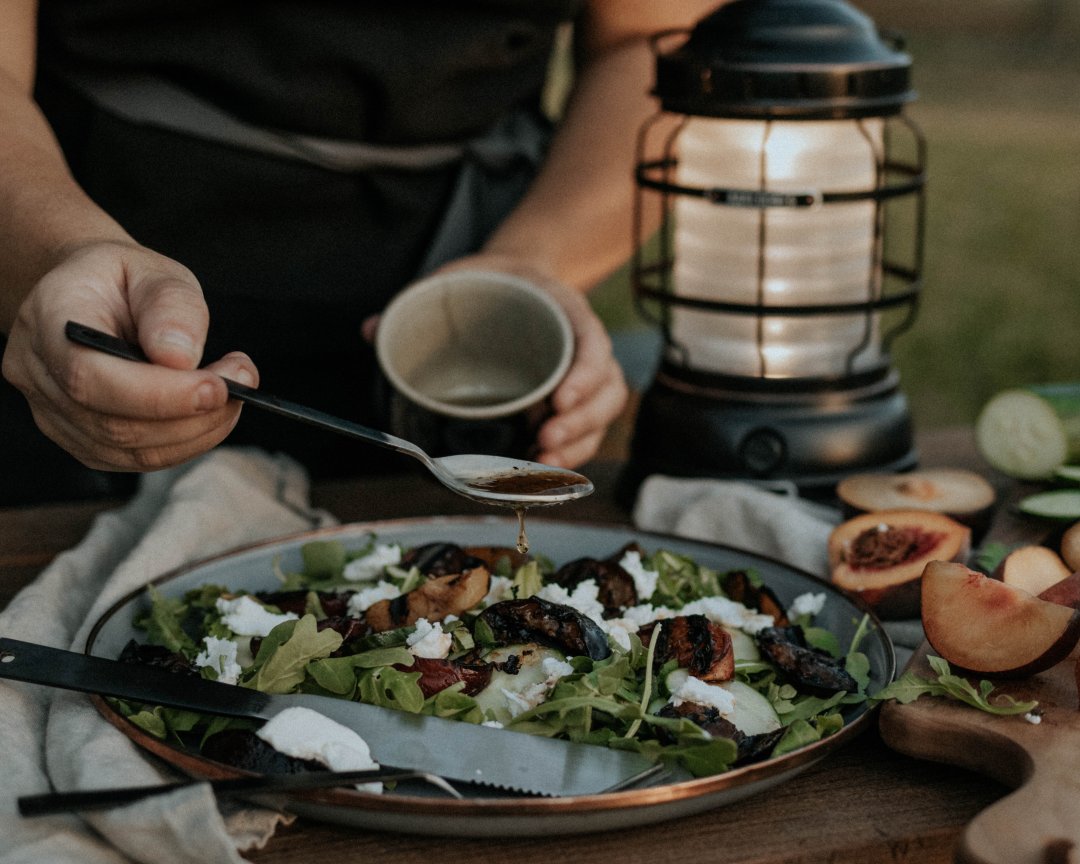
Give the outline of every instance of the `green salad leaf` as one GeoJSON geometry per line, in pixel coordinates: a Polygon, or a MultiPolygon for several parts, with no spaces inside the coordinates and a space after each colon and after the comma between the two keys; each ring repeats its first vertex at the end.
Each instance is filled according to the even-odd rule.
{"type": "Polygon", "coordinates": [[[1038,701],[1019,701],[1008,694],[994,694],[994,685],[988,680],[981,680],[977,689],[968,678],[953,673],[947,661],[939,657],[929,655],[928,662],[934,673],[934,677],[927,677],[910,670],[872,696],[872,701],[884,701],[892,699],[902,704],[908,704],[925,695],[948,698],[962,702],[972,707],[990,714],[1006,716],[1029,713],[1037,707],[1038,701]]]}

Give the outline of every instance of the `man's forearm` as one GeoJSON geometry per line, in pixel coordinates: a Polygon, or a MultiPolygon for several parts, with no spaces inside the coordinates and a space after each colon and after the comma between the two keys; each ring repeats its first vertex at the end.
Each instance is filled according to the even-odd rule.
{"type": "Polygon", "coordinates": [[[72,178],[50,128],[37,107],[13,79],[0,72],[0,200],[0,332],[7,333],[24,298],[41,276],[57,263],[65,249],[97,239],[131,241],[125,231],[86,196],[72,178]]]}
{"type": "Polygon", "coordinates": [[[656,108],[648,94],[652,76],[652,55],[644,40],[626,43],[609,51],[587,65],[575,87],[544,166],[527,195],[485,245],[485,251],[517,257],[579,290],[589,290],[627,259],[632,247],[633,167],[637,130],[656,108]]]}

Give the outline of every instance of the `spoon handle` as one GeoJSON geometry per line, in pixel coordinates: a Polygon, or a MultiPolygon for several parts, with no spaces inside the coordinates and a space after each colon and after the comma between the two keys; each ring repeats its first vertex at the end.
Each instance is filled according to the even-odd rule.
{"type": "MultiPolygon", "coordinates": [[[[322,428],[390,448],[430,463],[428,455],[411,442],[339,417],[252,388],[222,376],[230,395],[237,400],[252,404],[269,411],[322,428]]],[[[122,339],[73,321],[68,321],[65,328],[67,338],[78,344],[125,359],[146,363],[150,361],[140,348],[122,339]]]]}

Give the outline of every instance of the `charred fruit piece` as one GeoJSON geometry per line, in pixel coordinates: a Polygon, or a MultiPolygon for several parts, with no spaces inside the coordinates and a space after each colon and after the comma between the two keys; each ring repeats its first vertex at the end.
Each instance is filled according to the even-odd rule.
{"type": "Polygon", "coordinates": [[[201,752],[206,758],[244,770],[261,774],[289,774],[327,770],[325,766],[314,760],[303,760],[283,754],[257,736],[252,730],[231,729],[219,732],[209,737],[202,746],[201,752]]]}
{"type": "Polygon", "coordinates": [[[481,563],[473,568],[462,572],[433,577],[411,591],[391,600],[382,600],[367,609],[364,614],[365,619],[375,633],[401,627],[414,625],[421,617],[431,622],[442,621],[449,615],[460,615],[478,604],[486,595],[490,586],[490,573],[481,563]]]}
{"type": "Polygon", "coordinates": [[[604,608],[604,618],[617,617],[624,608],[638,604],[638,599],[633,578],[624,568],[614,561],[582,557],[561,566],[552,577],[551,581],[569,590],[592,578],[598,586],[598,599],[604,608]]]}
{"type": "MultiPolygon", "coordinates": [[[[702,705],[690,702],[683,702],[678,707],[669,702],[657,712],[657,716],[675,719],[688,719],[715,738],[727,738],[736,744],[738,756],[734,765],[739,766],[752,763],[767,758],[775,745],[783,736],[785,729],[781,727],[771,731],[757,734],[746,734],[739,729],[729,720],[722,716],[715,707],[702,705]]],[[[659,737],[672,743],[670,735],[663,730],[658,730],[659,737]]]]}
{"type": "Polygon", "coordinates": [[[498,645],[534,642],[558,649],[568,656],[587,656],[594,660],[604,659],[612,653],[606,635],[595,622],[571,607],[550,602],[534,596],[526,599],[501,601],[490,606],[479,614],[477,621],[485,624],[498,645]]]}
{"type": "Polygon", "coordinates": [[[398,665],[394,667],[400,671],[421,673],[418,683],[425,699],[460,682],[465,683],[461,691],[464,695],[475,695],[487,686],[494,670],[490,664],[480,663],[463,663],[446,659],[416,657],[410,666],[398,665]]]}
{"type": "Polygon", "coordinates": [[[729,599],[740,603],[749,608],[758,610],[759,612],[773,616],[776,626],[786,626],[789,622],[783,606],[774,592],[765,585],[755,586],[746,572],[741,570],[733,570],[723,575],[721,582],[721,588],[729,599]]]}
{"type": "Polygon", "coordinates": [[[842,660],[810,647],[806,643],[802,628],[796,625],[789,627],[774,627],[762,629],[756,636],[757,643],[763,655],[781,670],[786,679],[800,689],[823,696],[839,692],[858,692],[858,684],[844,667],[842,660]]]}
{"type": "Polygon", "coordinates": [[[464,548],[465,554],[482,562],[491,571],[496,571],[502,561],[506,561],[511,570],[515,570],[527,563],[530,559],[529,554],[521,552],[513,547],[489,546],[470,546],[464,548]]]}
{"type": "Polygon", "coordinates": [[[828,551],[832,581],[839,587],[859,596],[883,618],[905,618],[918,616],[920,597],[919,580],[927,563],[933,560],[964,560],[970,549],[970,529],[947,516],[933,512],[913,510],[892,510],[865,514],[840,524],[829,534],[828,551]]]}
{"type": "Polygon", "coordinates": [[[639,630],[638,635],[644,645],[649,645],[654,628],[659,627],[660,631],[654,655],[654,668],[659,668],[670,659],[676,659],[680,667],[688,670],[691,675],[703,681],[711,683],[731,680],[734,676],[735,660],[731,636],[722,626],[710,621],[704,615],[689,615],[665,619],[649,624],[639,630]]]}
{"type": "Polygon", "coordinates": [[[155,667],[175,674],[197,676],[201,674],[187,659],[182,653],[172,651],[162,646],[142,644],[130,639],[121,652],[118,658],[121,662],[130,663],[136,663],[155,667]]]}
{"type": "Polygon", "coordinates": [[[415,566],[423,574],[429,576],[441,576],[457,574],[484,566],[484,562],[478,557],[471,554],[456,544],[445,542],[435,542],[412,548],[402,555],[401,566],[407,569],[415,566]]]}
{"type": "Polygon", "coordinates": [[[1044,600],[956,563],[935,561],[927,565],[922,581],[922,620],[928,642],[941,657],[959,669],[992,677],[1024,677],[1047,669],[1066,657],[1080,640],[1080,611],[1044,600]]]}
{"type": "MultiPolygon", "coordinates": [[[[284,613],[291,612],[299,616],[303,615],[307,610],[308,596],[311,592],[305,589],[296,590],[258,593],[254,596],[263,604],[274,606],[284,613]]],[[[337,592],[320,591],[315,592],[324,613],[329,617],[344,616],[347,611],[349,598],[355,593],[351,591],[337,592]]]]}

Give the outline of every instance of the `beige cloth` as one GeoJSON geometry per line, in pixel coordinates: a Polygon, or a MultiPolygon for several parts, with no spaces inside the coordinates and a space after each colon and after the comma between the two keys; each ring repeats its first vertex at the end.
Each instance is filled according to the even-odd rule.
{"type": "MultiPolygon", "coordinates": [[[[129,739],[101,718],[84,695],[0,680],[0,856],[2,864],[149,862],[153,864],[242,863],[241,850],[263,845],[284,817],[272,811],[241,807],[222,814],[206,784],[115,810],[77,816],[21,818],[16,810],[17,797],[46,791],[159,783],[176,775],[148,760],[129,739]]],[[[0,614],[0,636],[82,651],[90,628],[115,600],[171,569],[252,542],[328,524],[333,518],[309,508],[307,474],[290,459],[257,451],[221,448],[190,464],[144,477],[137,495],[124,507],[100,515],[81,544],[60,556],[0,614]]]]}

